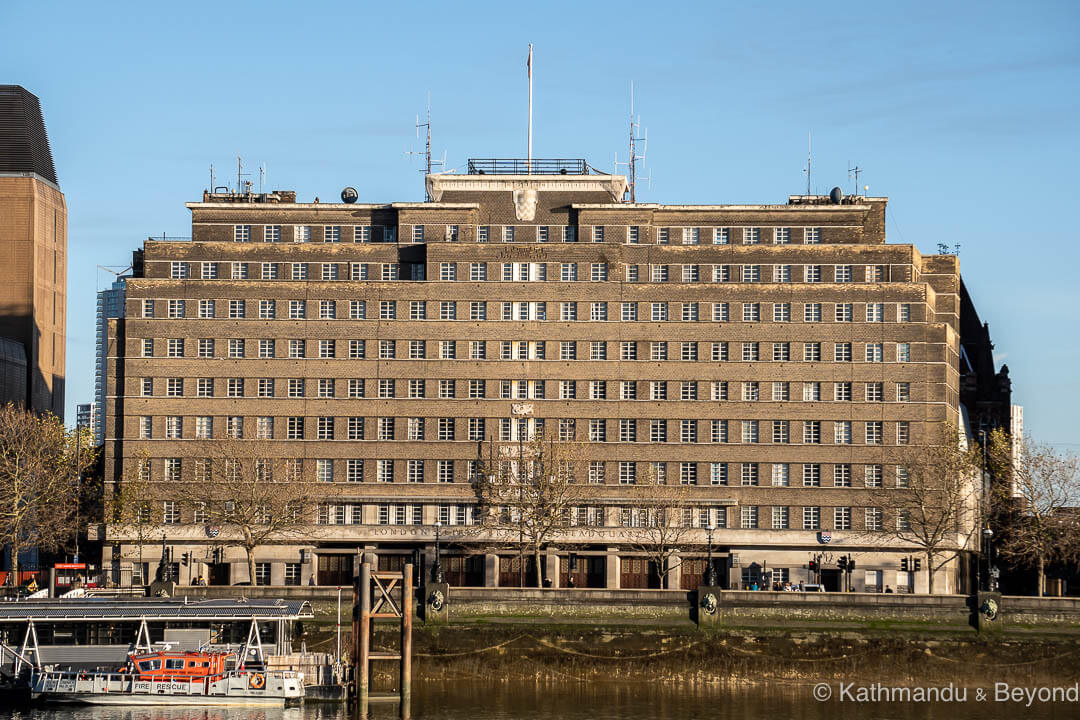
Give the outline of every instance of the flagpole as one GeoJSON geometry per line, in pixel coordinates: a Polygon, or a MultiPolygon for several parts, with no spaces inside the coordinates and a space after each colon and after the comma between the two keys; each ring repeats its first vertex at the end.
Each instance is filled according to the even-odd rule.
{"type": "Polygon", "coordinates": [[[533,46],[531,42],[529,45],[528,69],[529,89],[529,108],[528,131],[528,152],[527,169],[529,174],[531,174],[532,144],[532,137],[533,131],[532,127],[533,119],[532,113],[533,97],[532,63],[533,53],[533,46]]]}

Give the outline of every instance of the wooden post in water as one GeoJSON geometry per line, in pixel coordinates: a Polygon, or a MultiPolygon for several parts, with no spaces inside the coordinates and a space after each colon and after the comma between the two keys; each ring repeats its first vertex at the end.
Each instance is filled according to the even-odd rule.
{"type": "Polygon", "coordinates": [[[402,612],[401,632],[400,687],[402,710],[407,713],[411,698],[411,677],[412,631],[414,608],[413,577],[413,564],[405,564],[403,568],[401,614],[402,612]]]}
{"type": "Polygon", "coordinates": [[[360,706],[366,710],[369,692],[371,609],[371,564],[365,561],[361,566],[359,582],[359,601],[360,606],[359,629],[359,647],[357,655],[356,678],[357,699],[360,706]]]}

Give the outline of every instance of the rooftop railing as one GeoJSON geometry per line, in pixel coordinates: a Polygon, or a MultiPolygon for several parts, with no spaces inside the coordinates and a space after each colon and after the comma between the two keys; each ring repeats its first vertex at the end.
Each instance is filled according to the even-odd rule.
{"type": "Polygon", "coordinates": [[[586,175],[597,172],[583,159],[556,159],[486,158],[486,159],[468,159],[468,174],[473,175],[481,174],[502,175],[586,175]]]}

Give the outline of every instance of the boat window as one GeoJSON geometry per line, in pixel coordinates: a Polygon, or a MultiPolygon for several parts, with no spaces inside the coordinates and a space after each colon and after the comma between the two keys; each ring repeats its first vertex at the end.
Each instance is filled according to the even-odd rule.
{"type": "Polygon", "coordinates": [[[184,665],[184,659],[166,659],[166,669],[183,669],[184,665]]]}
{"type": "Polygon", "coordinates": [[[143,672],[147,672],[160,669],[160,659],[154,659],[150,660],[140,661],[138,664],[139,670],[143,672]]]}

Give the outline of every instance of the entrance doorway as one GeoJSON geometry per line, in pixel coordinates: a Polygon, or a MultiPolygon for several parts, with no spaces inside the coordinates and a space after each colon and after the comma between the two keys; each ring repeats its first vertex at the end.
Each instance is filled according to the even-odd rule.
{"type": "Polygon", "coordinates": [[[229,585],[230,577],[230,565],[226,563],[216,563],[207,565],[208,571],[208,577],[206,578],[209,585],[218,586],[229,585]]]}
{"type": "Polygon", "coordinates": [[[841,571],[838,569],[823,569],[821,572],[821,584],[826,592],[841,592],[841,571]]]}
{"type": "Polygon", "coordinates": [[[317,585],[342,586],[351,586],[353,579],[353,555],[349,554],[335,555],[326,555],[320,554],[318,558],[317,585]]]}

